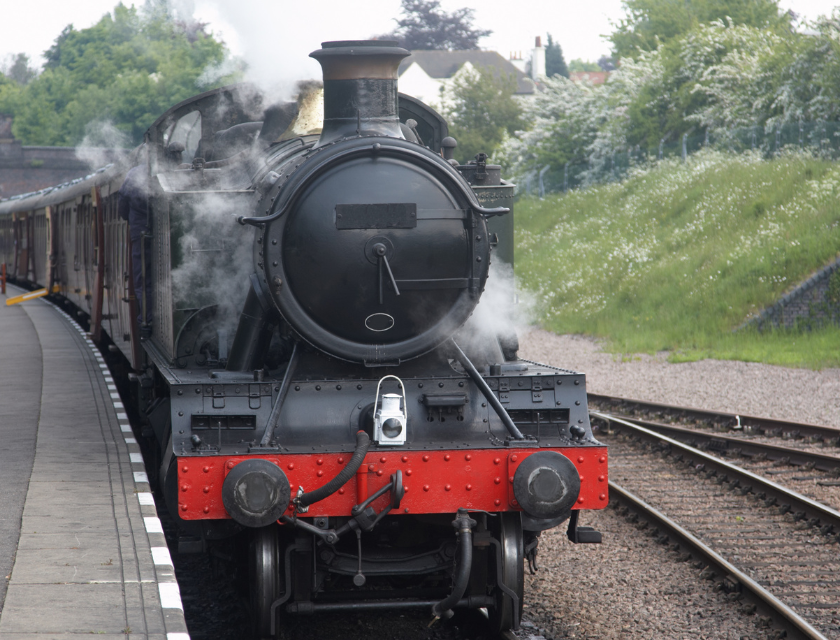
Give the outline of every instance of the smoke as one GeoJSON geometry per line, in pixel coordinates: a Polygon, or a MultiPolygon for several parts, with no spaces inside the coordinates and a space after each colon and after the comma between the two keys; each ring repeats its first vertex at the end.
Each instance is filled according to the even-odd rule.
{"type": "Polygon", "coordinates": [[[508,264],[496,258],[491,264],[487,283],[478,305],[473,314],[465,325],[455,336],[455,341],[469,356],[478,367],[484,364],[500,363],[504,361],[500,341],[504,342],[527,330],[533,323],[536,316],[536,300],[526,291],[518,290],[513,268],[508,264]]]}
{"type": "Polygon", "coordinates": [[[233,335],[250,285],[250,275],[254,272],[253,253],[254,230],[250,227],[244,227],[235,220],[242,212],[242,201],[218,194],[207,194],[181,208],[176,219],[172,218],[173,234],[173,249],[180,253],[177,267],[171,272],[173,292],[178,308],[196,308],[217,305],[216,318],[221,328],[226,329],[233,335]]]}
{"type": "Polygon", "coordinates": [[[76,157],[86,163],[90,170],[95,170],[115,162],[126,162],[131,151],[129,147],[130,139],[128,135],[119,129],[111,121],[92,121],[86,125],[84,138],[76,148],[75,153],[76,157]]]}
{"type": "MultiPolygon", "coordinates": [[[[295,94],[298,81],[321,78],[320,65],[307,54],[321,47],[321,42],[333,40],[365,40],[375,34],[389,32],[395,27],[393,18],[399,14],[400,0],[369,0],[365,3],[335,2],[324,4],[286,1],[267,3],[262,0],[240,0],[233,2],[222,0],[195,0],[195,18],[209,23],[218,37],[225,41],[232,53],[247,63],[246,80],[259,86],[271,102],[287,101],[295,94]]],[[[177,0],[186,3],[193,0],[177,0]]]]}
{"type": "Polygon", "coordinates": [[[224,78],[242,74],[247,76],[247,65],[242,59],[234,57],[228,57],[219,64],[206,66],[197,80],[198,85],[204,87],[211,87],[216,84],[224,78]]]}

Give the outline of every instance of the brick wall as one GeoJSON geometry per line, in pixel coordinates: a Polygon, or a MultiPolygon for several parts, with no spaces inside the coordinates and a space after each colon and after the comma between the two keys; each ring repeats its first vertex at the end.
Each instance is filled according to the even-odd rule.
{"type": "Polygon", "coordinates": [[[31,192],[86,176],[115,158],[114,151],[105,149],[86,150],[98,160],[92,164],[77,157],[76,149],[69,147],[34,147],[22,146],[19,141],[8,138],[0,138],[0,198],[7,198],[14,195],[31,192]]]}
{"type": "Polygon", "coordinates": [[[761,313],[745,322],[739,329],[748,326],[755,326],[760,330],[765,328],[776,327],[812,329],[827,324],[840,324],[840,257],[785,295],[773,305],[765,309],[761,313]]]}

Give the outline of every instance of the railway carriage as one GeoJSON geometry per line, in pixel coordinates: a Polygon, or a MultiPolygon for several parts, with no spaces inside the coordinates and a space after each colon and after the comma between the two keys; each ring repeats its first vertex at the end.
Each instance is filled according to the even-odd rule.
{"type": "Polygon", "coordinates": [[[294,103],[265,104],[259,92],[246,85],[222,88],[185,101],[162,114],[124,164],[107,167],[81,181],[0,202],[0,257],[15,282],[47,288],[85,317],[96,340],[111,342],[130,362],[132,398],[157,453],[157,486],[180,530],[180,550],[202,551],[220,539],[237,539],[247,555],[250,603],[255,638],[274,635],[283,616],[369,608],[427,607],[437,617],[459,608],[485,608],[496,631],[519,627],[526,562],[534,570],[539,533],[564,523],[573,542],[600,542],[600,533],[579,525],[579,513],[607,505],[607,449],[591,435],[583,374],[521,360],[510,328],[475,321],[484,287],[494,285],[489,263],[513,265],[513,187],[482,154],[466,166],[452,159],[454,146],[444,119],[425,104],[397,92],[397,65],[409,53],[388,41],[327,42],[313,54],[324,70],[323,85],[306,85],[294,103]],[[150,226],[143,233],[150,258],[132,265],[128,223],[117,215],[118,192],[128,168],[139,163],[149,177],[150,226]],[[152,282],[150,299],[133,289],[133,268],[152,282]],[[137,325],[145,307],[151,310],[151,325],[137,325]]]}

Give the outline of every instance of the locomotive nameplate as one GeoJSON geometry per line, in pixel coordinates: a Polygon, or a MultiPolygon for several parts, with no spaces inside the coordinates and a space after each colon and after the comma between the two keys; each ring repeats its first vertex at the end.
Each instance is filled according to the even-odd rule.
{"type": "Polygon", "coordinates": [[[345,229],[409,229],[417,227],[417,203],[382,203],[380,204],[337,204],[335,208],[336,216],[336,228],[340,230],[345,229]]]}

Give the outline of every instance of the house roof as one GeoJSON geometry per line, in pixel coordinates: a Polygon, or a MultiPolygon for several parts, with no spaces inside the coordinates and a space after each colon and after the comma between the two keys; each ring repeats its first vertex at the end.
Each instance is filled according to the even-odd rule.
{"type": "Polygon", "coordinates": [[[403,60],[399,68],[400,75],[410,67],[412,63],[417,63],[431,78],[440,79],[451,78],[465,63],[469,62],[475,67],[487,67],[495,69],[503,73],[515,75],[517,82],[517,94],[534,94],[535,86],[529,77],[498,53],[494,51],[472,50],[449,51],[431,50],[414,50],[411,55],[403,60]]]}
{"type": "Polygon", "coordinates": [[[592,72],[586,71],[581,72],[574,72],[570,73],[570,79],[575,82],[580,82],[585,80],[589,81],[592,85],[600,85],[605,83],[609,75],[609,72],[603,71],[592,72]]]}

